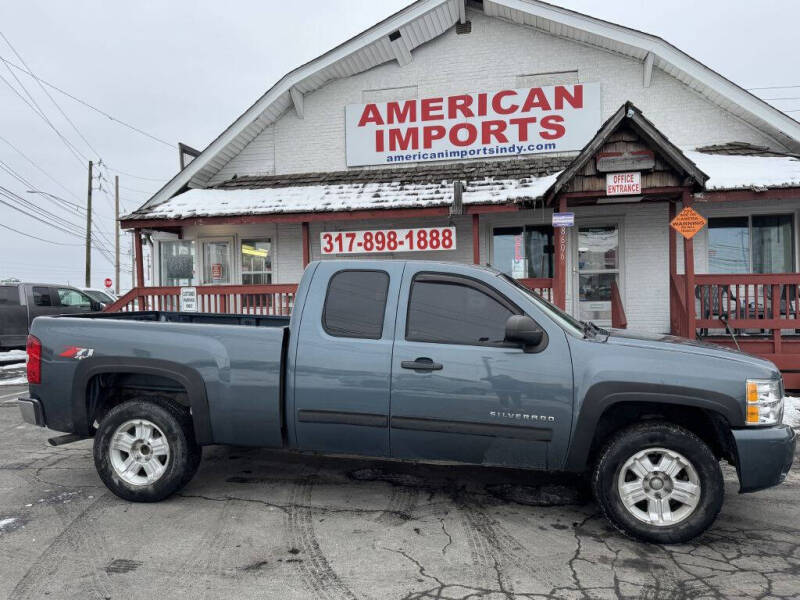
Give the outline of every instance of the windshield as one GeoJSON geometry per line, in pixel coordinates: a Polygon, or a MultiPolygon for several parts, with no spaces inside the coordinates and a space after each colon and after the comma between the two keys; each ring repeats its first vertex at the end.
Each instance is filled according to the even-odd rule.
{"type": "Polygon", "coordinates": [[[583,337],[585,333],[585,328],[583,323],[568,314],[546,300],[536,293],[521,284],[515,279],[503,273],[498,275],[527,295],[531,299],[552,319],[562,328],[578,337],[583,337]]]}

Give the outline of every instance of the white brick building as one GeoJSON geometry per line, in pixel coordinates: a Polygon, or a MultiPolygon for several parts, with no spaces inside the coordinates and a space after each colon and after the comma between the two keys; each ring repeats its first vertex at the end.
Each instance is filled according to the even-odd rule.
{"type": "Polygon", "coordinates": [[[145,204],[122,222],[154,246],[152,280],[160,290],[133,290],[117,307],[131,306],[146,292],[158,306],[173,307],[179,286],[195,286],[210,299],[206,310],[288,310],[292,290],[308,261],[351,254],[332,241],[339,232],[388,231],[425,228],[454,228],[455,248],[421,252],[372,252],[388,258],[421,258],[486,263],[526,281],[578,317],[655,333],[722,334],[725,316],[751,350],[775,359],[787,374],[800,367],[800,350],[792,338],[798,303],[798,209],[800,205],[800,124],[656,37],[532,0],[421,0],[284,77],[145,204]],[[690,242],[670,232],[670,218],[689,204],[709,221],[690,242]],[[515,145],[525,148],[518,157],[479,155],[428,161],[421,153],[515,145]],[[624,171],[641,182],[621,195],[606,195],[605,177],[624,171]],[[553,211],[575,213],[574,227],[552,229],[553,211]],[[694,265],[684,260],[684,247],[692,250],[694,265]],[[425,126],[431,128],[430,149],[425,148],[425,126]],[[324,254],[322,240],[328,239],[333,253],[324,254]],[[481,92],[489,108],[481,114],[481,92]],[[390,148],[392,124],[398,132],[390,148]]]}

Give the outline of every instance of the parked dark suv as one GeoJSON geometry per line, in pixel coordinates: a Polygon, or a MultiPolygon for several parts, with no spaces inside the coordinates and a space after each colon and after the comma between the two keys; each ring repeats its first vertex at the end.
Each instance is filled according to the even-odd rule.
{"type": "Polygon", "coordinates": [[[24,348],[30,325],[35,317],[51,315],[81,313],[100,311],[102,308],[100,303],[92,299],[85,293],[71,286],[60,284],[16,283],[0,283],[0,351],[11,348],[24,348]]]}

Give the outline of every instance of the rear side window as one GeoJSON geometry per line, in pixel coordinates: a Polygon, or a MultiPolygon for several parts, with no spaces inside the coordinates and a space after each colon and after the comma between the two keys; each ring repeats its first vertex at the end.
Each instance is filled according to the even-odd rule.
{"type": "Polygon", "coordinates": [[[34,305],[39,306],[52,306],[50,291],[49,287],[33,287],[32,289],[34,305]]]}
{"type": "Polygon", "coordinates": [[[15,286],[0,286],[0,306],[19,306],[20,302],[18,288],[15,286]]]}
{"type": "Polygon", "coordinates": [[[383,271],[349,270],[338,272],[332,276],[329,282],[322,318],[323,327],[329,335],[341,337],[381,339],[389,282],[389,275],[383,271]]]}
{"type": "Polygon", "coordinates": [[[520,313],[519,309],[491,289],[470,279],[448,276],[439,277],[422,275],[415,278],[411,290],[407,316],[406,339],[410,341],[467,345],[500,345],[504,342],[506,322],[511,315],[520,313]]]}

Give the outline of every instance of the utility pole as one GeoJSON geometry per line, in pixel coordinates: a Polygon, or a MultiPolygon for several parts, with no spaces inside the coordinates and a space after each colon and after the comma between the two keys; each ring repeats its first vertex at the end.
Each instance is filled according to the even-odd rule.
{"type": "Polygon", "coordinates": [[[120,239],[119,216],[119,177],[117,174],[115,177],[115,273],[114,282],[116,295],[119,295],[120,285],[119,279],[120,277],[120,239]]]}
{"type": "Polygon", "coordinates": [[[91,287],[91,232],[92,210],[92,198],[93,176],[93,162],[89,160],[88,177],[87,204],[86,239],[85,258],[85,285],[87,288],[91,287]]]}

